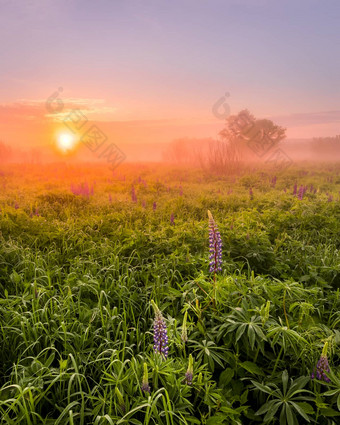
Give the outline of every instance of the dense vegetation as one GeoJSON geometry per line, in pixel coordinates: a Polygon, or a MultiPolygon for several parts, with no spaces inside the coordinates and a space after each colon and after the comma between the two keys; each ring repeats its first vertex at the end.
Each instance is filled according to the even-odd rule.
{"type": "Polygon", "coordinates": [[[28,425],[49,424],[254,424],[258,423],[303,424],[308,422],[332,425],[340,422],[340,371],[339,367],[340,321],[340,166],[293,167],[279,176],[269,170],[251,170],[248,174],[226,178],[204,175],[200,171],[150,166],[122,166],[114,174],[104,167],[58,166],[8,166],[0,169],[0,388],[0,423],[28,425]],[[222,272],[209,273],[208,209],[212,213],[222,239],[222,272]],[[167,358],[153,350],[153,319],[158,307],[167,327],[169,350],[167,358]],[[322,353],[331,370],[321,375],[316,367],[322,353]],[[194,363],[189,367],[190,354],[194,363]]]}

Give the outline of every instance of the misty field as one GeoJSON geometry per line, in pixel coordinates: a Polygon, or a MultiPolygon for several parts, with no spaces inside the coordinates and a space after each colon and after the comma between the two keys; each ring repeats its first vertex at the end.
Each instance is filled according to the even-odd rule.
{"type": "Polygon", "coordinates": [[[340,423],[340,371],[339,367],[340,317],[340,165],[293,166],[278,175],[272,170],[255,170],[233,177],[218,177],[198,170],[155,165],[122,165],[113,174],[106,166],[53,164],[49,165],[7,165],[0,168],[0,406],[1,424],[37,425],[42,424],[156,424],[252,424],[272,423],[292,425],[310,423],[333,425],[340,423]],[[220,232],[222,244],[221,271],[211,271],[211,255],[216,231],[220,232]]]}

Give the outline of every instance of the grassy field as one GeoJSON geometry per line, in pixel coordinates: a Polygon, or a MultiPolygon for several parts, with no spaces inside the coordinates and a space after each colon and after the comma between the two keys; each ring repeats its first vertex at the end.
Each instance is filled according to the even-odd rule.
{"type": "Polygon", "coordinates": [[[340,379],[339,356],[340,332],[340,165],[295,166],[276,176],[273,171],[255,170],[241,176],[222,178],[204,174],[200,171],[154,165],[123,165],[114,173],[105,167],[55,164],[46,166],[12,165],[0,167],[0,423],[25,425],[52,424],[165,424],[252,424],[272,423],[293,425],[308,423],[335,425],[340,423],[340,379]],[[222,237],[222,272],[209,272],[209,209],[222,237]],[[155,309],[158,322],[167,327],[168,357],[154,350],[154,325],[155,309]]]}

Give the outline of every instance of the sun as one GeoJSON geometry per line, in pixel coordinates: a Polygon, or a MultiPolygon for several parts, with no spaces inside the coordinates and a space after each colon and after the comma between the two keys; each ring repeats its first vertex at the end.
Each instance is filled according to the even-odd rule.
{"type": "Polygon", "coordinates": [[[60,151],[64,153],[68,153],[68,152],[72,151],[76,144],[76,140],[74,136],[72,134],[68,133],[60,133],[57,137],[57,146],[60,151]]]}

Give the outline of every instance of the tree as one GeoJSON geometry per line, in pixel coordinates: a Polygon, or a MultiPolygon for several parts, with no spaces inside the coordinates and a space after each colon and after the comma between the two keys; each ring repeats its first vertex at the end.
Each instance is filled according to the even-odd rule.
{"type": "Polygon", "coordinates": [[[234,150],[238,152],[241,160],[249,160],[254,159],[254,154],[258,157],[262,157],[273,148],[278,146],[278,145],[286,136],[286,130],[282,127],[273,123],[271,120],[265,119],[257,119],[246,109],[241,111],[236,115],[229,116],[226,121],[226,127],[219,133],[222,140],[230,146],[233,146],[234,150]]]}
{"type": "Polygon", "coordinates": [[[319,159],[321,158],[325,160],[339,160],[340,154],[340,135],[337,135],[333,137],[328,137],[314,138],[311,142],[311,150],[317,157],[319,159]]]}
{"type": "Polygon", "coordinates": [[[163,160],[169,162],[174,163],[180,165],[189,165],[196,166],[200,165],[201,157],[205,156],[212,139],[180,138],[182,139],[176,139],[169,143],[166,148],[163,152],[163,160]]]}

